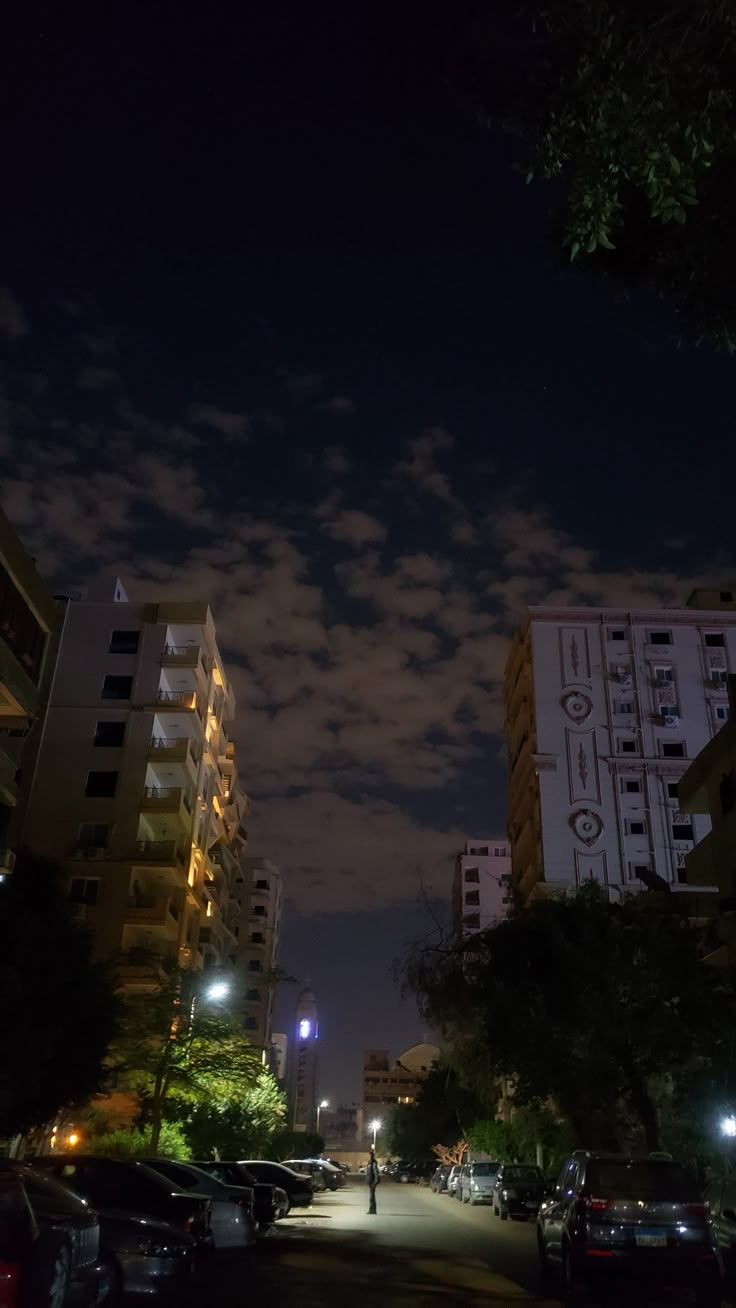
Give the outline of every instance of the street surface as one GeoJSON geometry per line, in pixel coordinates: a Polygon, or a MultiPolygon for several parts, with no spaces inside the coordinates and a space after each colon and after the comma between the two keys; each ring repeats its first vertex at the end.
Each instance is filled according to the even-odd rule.
{"type": "MultiPolygon", "coordinates": [[[[297,1210],[254,1249],[237,1255],[219,1254],[201,1270],[184,1308],[200,1308],[204,1301],[216,1308],[241,1308],[246,1300],[260,1308],[372,1308],[381,1304],[381,1308],[478,1308],[482,1305],[508,1305],[512,1308],[556,1308],[562,1298],[542,1294],[537,1267],[535,1224],[499,1221],[488,1207],[471,1208],[420,1186],[382,1181],[377,1192],[378,1216],[367,1215],[368,1193],[362,1178],[353,1178],[343,1191],[318,1195],[311,1210],[297,1210]]],[[[691,1303],[689,1296],[671,1294],[653,1299],[651,1291],[637,1295],[626,1285],[607,1297],[608,1305],[646,1304],[648,1308],[691,1303]]]]}

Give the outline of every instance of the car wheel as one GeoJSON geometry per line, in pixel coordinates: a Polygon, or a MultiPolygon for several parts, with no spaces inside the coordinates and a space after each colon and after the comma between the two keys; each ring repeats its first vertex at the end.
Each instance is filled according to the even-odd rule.
{"type": "Polygon", "coordinates": [[[494,1201],[493,1203],[492,1201],[492,1212],[494,1216],[498,1217],[499,1215],[499,1210],[494,1201]]]}
{"type": "Polygon", "coordinates": [[[64,1244],[56,1248],[51,1265],[47,1296],[43,1299],[43,1303],[48,1305],[48,1308],[64,1308],[68,1290],[71,1272],[71,1261],[68,1247],[64,1244]]]}
{"type": "Polygon", "coordinates": [[[578,1303],[581,1287],[580,1276],[571,1251],[569,1245],[565,1243],[562,1250],[562,1279],[566,1303],[578,1303]]]}
{"type": "Polygon", "coordinates": [[[42,1231],[34,1243],[23,1279],[24,1301],[40,1308],[63,1308],[67,1297],[71,1273],[71,1257],[69,1248],[63,1236],[53,1230],[42,1231]]]}
{"type": "Polygon", "coordinates": [[[118,1308],[122,1300],[122,1280],[119,1268],[115,1260],[108,1255],[102,1254],[99,1261],[100,1273],[98,1284],[98,1292],[95,1302],[95,1308],[118,1308]]]}
{"type": "Polygon", "coordinates": [[[402,1173],[399,1178],[401,1184],[409,1184],[409,1177],[407,1173],[402,1173]]]}
{"type": "Polygon", "coordinates": [[[543,1288],[547,1288],[551,1280],[551,1270],[542,1233],[538,1228],[537,1233],[537,1242],[539,1267],[543,1288]]]}
{"type": "Polygon", "coordinates": [[[508,1213],[505,1207],[501,1203],[500,1208],[500,1217],[502,1221],[506,1221],[508,1218],[508,1213]]]}

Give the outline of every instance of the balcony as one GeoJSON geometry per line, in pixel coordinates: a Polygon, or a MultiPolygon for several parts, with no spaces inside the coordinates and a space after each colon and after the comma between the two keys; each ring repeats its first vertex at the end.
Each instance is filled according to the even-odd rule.
{"type": "Polygon", "coordinates": [[[134,856],[134,860],[166,866],[173,866],[183,867],[185,862],[185,851],[173,840],[152,840],[144,839],[136,842],[134,856]]]}
{"type": "Polygon", "coordinates": [[[170,897],[160,896],[139,896],[128,901],[125,917],[125,926],[144,926],[148,928],[162,928],[172,935],[178,934],[179,909],[170,897]]]}
{"type": "Polygon", "coordinates": [[[186,710],[194,712],[197,708],[197,697],[195,692],[187,690],[183,691],[158,690],[155,701],[155,706],[158,711],[169,709],[176,711],[186,710]]]}
{"type": "Polygon", "coordinates": [[[181,787],[152,786],[148,785],[144,789],[144,793],[141,805],[142,812],[167,813],[173,813],[178,814],[183,806],[187,813],[191,814],[191,802],[181,787]]]}
{"type": "Polygon", "coordinates": [[[199,669],[201,658],[201,651],[199,646],[194,644],[186,645],[165,645],[161,663],[163,667],[168,667],[190,669],[199,669]]]}
{"type": "Polygon", "coordinates": [[[188,737],[172,737],[154,736],[151,740],[148,753],[149,760],[159,763],[185,763],[190,750],[190,741],[188,737]]]}

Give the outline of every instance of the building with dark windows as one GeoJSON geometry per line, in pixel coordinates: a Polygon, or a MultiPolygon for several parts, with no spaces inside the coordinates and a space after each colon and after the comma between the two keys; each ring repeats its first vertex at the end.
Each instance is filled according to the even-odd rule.
{"type": "Polygon", "coordinates": [[[16,836],[20,770],[31,756],[34,738],[39,734],[45,685],[51,674],[53,657],[52,636],[57,618],[57,611],[53,600],[37,572],[34,562],[0,509],[0,874],[12,869],[13,855],[9,844],[16,836]]]}
{"type": "Polygon", "coordinates": [[[288,1097],[290,1126],[293,1130],[313,1132],[316,1128],[317,1106],[319,1089],[318,1064],[319,1036],[319,1021],[316,997],[311,989],[305,987],[300,994],[296,1008],[293,1031],[288,1034],[288,1097]]]}
{"type": "Polygon", "coordinates": [[[282,913],[282,885],[280,871],[270,860],[244,853],[239,860],[233,889],[239,905],[237,962],[241,988],[244,1029],[252,1043],[262,1048],[269,1061],[272,1033],[272,1018],[282,913]]]}
{"type": "Polygon", "coordinates": [[[381,1117],[381,1110],[415,1103],[421,1084],[440,1056],[440,1048],[427,1043],[420,1043],[407,1050],[394,1062],[390,1061],[388,1049],[369,1049],[364,1052],[363,1087],[364,1123],[375,1117],[381,1117]]]}
{"type": "Polygon", "coordinates": [[[457,855],[455,862],[452,897],[453,927],[457,937],[461,938],[496,925],[508,915],[512,907],[510,846],[504,837],[468,839],[462,852],[457,855]]]}

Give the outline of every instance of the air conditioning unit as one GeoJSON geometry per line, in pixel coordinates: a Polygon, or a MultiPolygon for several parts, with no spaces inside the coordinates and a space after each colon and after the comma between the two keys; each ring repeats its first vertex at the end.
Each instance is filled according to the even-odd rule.
{"type": "Polygon", "coordinates": [[[675,728],[679,726],[679,716],[672,714],[662,714],[662,726],[669,728],[675,728]]]}
{"type": "Polygon", "coordinates": [[[622,686],[630,686],[632,683],[632,676],[630,670],[627,665],[618,665],[616,671],[617,676],[619,681],[622,686]]]}

